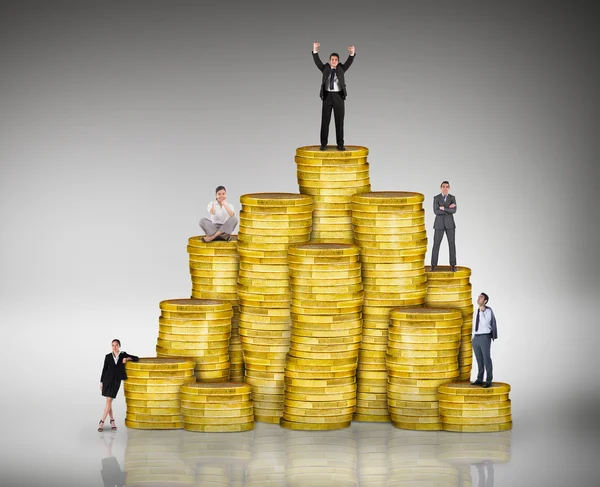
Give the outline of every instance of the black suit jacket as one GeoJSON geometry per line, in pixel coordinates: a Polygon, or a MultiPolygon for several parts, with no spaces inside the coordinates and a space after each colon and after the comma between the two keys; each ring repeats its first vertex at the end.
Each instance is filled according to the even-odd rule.
{"type": "Polygon", "coordinates": [[[101,376],[100,382],[110,381],[112,379],[116,378],[120,380],[126,380],[127,378],[125,367],[123,363],[123,358],[131,358],[135,362],[139,361],[139,357],[132,355],[130,355],[121,350],[117,363],[116,365],[112,353],[106,354],[101,376]]]}
{"type": "Polygon", "coordinates": [[[444,196],[440,193],[434,197],[433,208],[436,217],[434,223],[434,229],[440,230],[447,229],[456,228],[453,216],[458,207],[450,208],[448,207],[452,204],[456,204],[456,200],[454,196],[450,194],[447,195],[446,202],[444,202],[444,196]],[[440,205],[444,207],[444,211],[439,209],[440,205]]]}
{"type": "MultiPolygon", "coordinates": [[[[313,59],[317,67],[323,74],[319,98],[324,99],[326,82],[328,84],[331,71],[331,67],[329,63],[323,64],[320,59],[318,53],[312,52],[313,59]]],[[[349,56],[344,64],[338,63],[336,70],[338,81],[340,85],[342,98],[345,99],[347,95],[345,80],[345,71],[347,71],[352,64],[355,56],[349,56]]]]}

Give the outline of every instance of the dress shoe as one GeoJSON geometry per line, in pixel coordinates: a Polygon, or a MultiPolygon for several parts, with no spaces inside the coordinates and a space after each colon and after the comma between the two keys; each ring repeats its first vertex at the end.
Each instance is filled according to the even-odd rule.
{"type": "Polygon", "coordinates": [[[431,272],[435,271],[436,267],[437,266],[431,266],[431,272]]]}
{"type": "Polygon", "coordinates": [[[456,266],[451,266],[451,272],[456,272],[456,266]]]}
{"type": "Polygon", "coordinates": [[[337,149],[341,151],[345,151],[346,150],[345,146],[341,145],[339,145],[338,144],[337,149]]]}
{"type": "Polygon", "coordinates": [[[487,382],[481,387],[485,388],[489,388],[493,385],[492,384],[491,382],[487,382]]]}
{"type": "Polygon", "coordinates": [[[475,381],[470,383],[472,384],[470,385],[481,385],[485,384],[481,381],[475,381]]]}
{"type": "Polygon", "coordinates": [[[327,146],[325,145],[321,145],[319,150],[321,151],[325,151],[327,146]]]}

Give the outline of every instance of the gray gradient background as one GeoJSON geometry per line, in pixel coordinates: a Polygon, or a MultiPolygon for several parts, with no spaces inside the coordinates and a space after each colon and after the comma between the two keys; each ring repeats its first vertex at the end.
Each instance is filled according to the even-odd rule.
{"type": "MultiPolygon", "coordinates": [[[[599,77],[597,14],[588,2],[539,7],[518,2],[295,2],[222,2],[218,5],[182,1],[72,2],[4,1],[0,9],[0,210],[2,225],[0,261],[0,309],[5,346],[1,356],[3,397],[0,408],[3,427],[1,469],[2,485],[102,485],[99,473],[103,451],[94,429],[104,403],[98,391],[99,367],[113,337],[120,337],[125,351],[143,356],[154,356],[159,300],[190,296],[186,239],[199,233],[197,223],[219,183],[228,186],[228,199],[239,210],[240,194],[267,191],[297,192],[294,157],[296,146],[318,144],[320,118],[319,75],[310,56],[313,41],[321,41],[322,60],[335,50],[345,59],[348,45],[356,45],[356,61],[347,75],[346,144],[369,146],[372,189],[417,191],[425,194],[430,243],[433,237],[431,203],[442,179],[449,179],[456,202],[458,263],[473,268],[473,292],[486,291],[498,318],[500,339],[492,345],[496,379],[513,385],[513,461],[496,469],[496,485],[593,485],[592,446],[598,444],[599,381],[596,373],[599,223],[597,216],[599,77]]],[[[122,454],[127,435],[124,426],[117,435],[115,452],[122,454]]],[[[116,402],[116,420],[123,425],[124,400],[121,392],[116,402]]],[[[448,262],[447,244],[444,240],[439,263],[448,262]]]]}

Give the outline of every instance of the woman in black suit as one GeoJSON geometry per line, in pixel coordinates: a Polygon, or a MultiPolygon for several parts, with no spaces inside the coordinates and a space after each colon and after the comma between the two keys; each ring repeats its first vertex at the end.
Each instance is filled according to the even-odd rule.
{"type": "Polygon", "coordinates": [[[106,397],[106,403],[102,419],[99,421],[98,431],[103,431],[103,425],[107,415],[111,416],[110,417],[111,430],[116,430],[112,407],[112,402],[119,390],[121,381],[127,379],[125,367],[125,363],[129,361],[137,362],[140,358],[120,351],[121,342],[116,338],[111,342],[112,348],[112,353],[106,354],[100,382],[100,389],[104,397],[106,397]]]}

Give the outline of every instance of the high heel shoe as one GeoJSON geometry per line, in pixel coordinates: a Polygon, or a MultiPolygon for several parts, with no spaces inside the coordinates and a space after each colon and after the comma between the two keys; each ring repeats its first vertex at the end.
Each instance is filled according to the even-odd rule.
{"type": "Polygon", "coordinates": [[[117,431],[116,423],[115,425],[115,421],[116,420],[112,419],[110,421],[111,426],[111,430],[115,431],[116,429],[117,431]]]}
{"type": "Polygon", "coordinates": [[[103,427],[104,421],[102,420],[99,421],[98,431],[101,432],[104,430],[103,427]]]}

